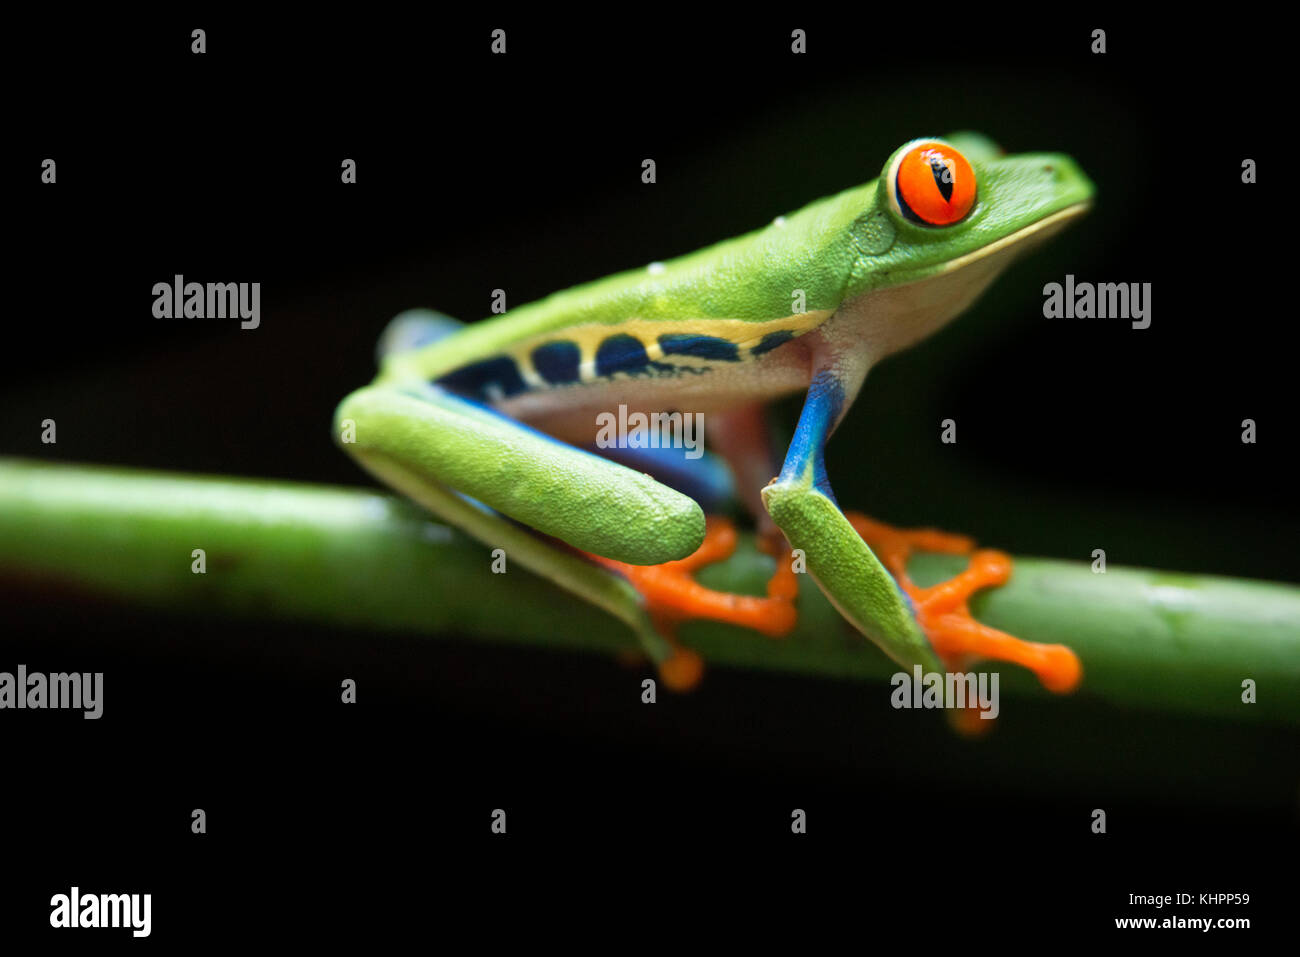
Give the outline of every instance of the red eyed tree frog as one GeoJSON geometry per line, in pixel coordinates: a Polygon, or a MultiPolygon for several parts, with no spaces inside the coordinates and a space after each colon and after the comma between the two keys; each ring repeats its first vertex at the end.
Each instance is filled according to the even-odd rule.
{"type": "Polygon", "coordinates": [[[676,640],[675,624],[692,617],[709,617],[779,636],[795,625],[796,572],[805,568],[843,616],[901,666],[942,672],[976,658],[1002,659],[1031,668],[1048,689],[1068,692],[1081,681],[1080,664],[1070,648],[1022,641],[974,621],[965,603],[973,591],[1007,581],[1012,562],[1000,552],[975,550],[966,538],[928,530],[901,531],[839,508],[824,466],[823,449],[875,363],[927,336],[960,314],[1014,258],[1051,236],[1090,207],[1095,187],[1068,156],[1057,154],[1004,155],[989,139],[970,133],[908,141],[888,158],[878,178],[777,218],[767,227],[691,254],[565,290],[483,322],[466,325],[421,310],[395,318],[381,341],[381,372],[372,384],[348,396],[337,409],[334,431],[345,449],[379,479],[531,570],[626,621],[670,688],[690,688],[703,673],[699,657],[676,640]],[[732,489],[754,515],[765,547],[778,558],[766,598],[706,590],[691,575],[701,565],[726,557],[735,540],[729,522],[706,518],[703,509],[732,489]],[[693,458],[678,449],[592,449],[601,421],[621,408],[629,416],[676,412],[706,416],[713,454],[693,458]],[[807,396],[783,465],[772,460],[760,414],[763,403],[797,391],[807,396]],[[913,548],[972,554],[967,570],[948,582],[922,589],[909,580],[905,564],[913,548]]]}

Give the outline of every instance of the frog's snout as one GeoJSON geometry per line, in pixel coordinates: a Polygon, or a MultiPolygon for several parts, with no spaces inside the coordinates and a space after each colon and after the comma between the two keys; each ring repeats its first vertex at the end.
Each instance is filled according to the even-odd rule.
{"type": "Polygon", "coordinates": [[[1090,204],[1096,187],[1075,161],[1069,156],[1062,154],[1046,154],[1037,158],[1037,174],[1052,191],[1070,204],[1090,204]]]}

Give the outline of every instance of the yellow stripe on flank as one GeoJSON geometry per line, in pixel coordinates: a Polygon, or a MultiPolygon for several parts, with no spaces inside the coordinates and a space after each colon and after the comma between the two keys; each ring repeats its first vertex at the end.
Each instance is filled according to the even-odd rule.
{"type": "MultiPolygon", "coordinates": [[[[632,336],[642,343],[651,362],[665,361],[658,337],[666,335],[708,336],[722,339],[737,345],[739,362],[753,361],[749,351],[771,333],[787,331],[798,337],[820,326],[833,314],[833,310],[823,310],[762,321],[728,319],[658,320],[630,319],[616,324],[592,323],[573,326],[557,332],[522,340],[504,352],[517,362],[522,377],[533,388],[545,387],[545,383],[533,367],[531,353],[539,346],[559,340],[576,343],[580,351],[580,380],[585,383],[595,380],[595,357],[600,344],[615,334],[632,336]]],[[[674,354],[667,359],[676,365],[703,367],[719,364],[717,360],[674,354]]]]}

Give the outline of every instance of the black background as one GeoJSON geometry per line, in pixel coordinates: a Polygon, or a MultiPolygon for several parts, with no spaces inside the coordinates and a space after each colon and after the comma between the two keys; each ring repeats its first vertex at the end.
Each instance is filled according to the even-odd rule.
{"type": "MultiPolygon", "coordinates": [[[[930,8],[889,19],[868,10],[818,22],[797,14],[677,15],[651,7],[588,18],[378,17],[21,24],[10,36],[15,77],[5,163],[12,271],[0,454],[359,485],[369,482],[329,440],[333,405],[373,374],[373,343],[390,316],[419,304],[478,319],[498,286],[517,304],[587,279],[699,248],[871,177],[900,142],[966,128],[986,131],[1010,151],[1057,150],[1073,155],[1099,186],[1095,212],[1011,272],[957,324],[875,371],[827,457],[838,498],[894,522],[956,528],[1012,552],[1083,560],[1100,546],[1114,563],[1296,581],[1290,280],[1291,170],[1276,130],[1292,122],[1283,59],[1264,34],[1104,17],[1059,20],[930,8]],[[263,326],[152,320],[152,284],[173,276],[262,282],[263,326]],[[1041,319],[1042,285],[1069,272],[1084,280],[1153,283],[1153,326],[1041,319]],[[939,445],[937,421],[960,421],[959,445],[939,445]],[[58,159],[58,186],[39,185],[39,162],[58,159]],[[358,185],[338,184],[341,158],[358,161],[358,185]],[[1242,158],[1259,161],[1260,185],[1240,184],[1242,158]],[[192,27],[208,29],[208,54],[189,54],[192,27]],[[788,52],[794,26],[809,31],[808,55],[788,52]],[[58,446],[38,442],[44,417],[59,421],[58,446]],[[1088,52],[1093,27],[1108,29],[1109,53],[1088,52]],[[488,53],[495,26],[508,30],[508,55],[488,53]],[[1259,444],[1239,442],[1244,417],[1259,422],[1259,444]],[[643,158],[657,160],[658,183],[640,183],[643,158]]],[[[107,672],[106,718],[11,711],[2,722],[5,934],[48,929],[49,896],[69,887],[153,892],[155,941],[242,934],[263,923],[287,934],[465,926],[492,937],[515,924],[504,916],[543,902],[526,932],[569,934],[601,917],[618,937],[677,940],[688,916],[761,931],[786,913],[811,930],[839,917],[873,936],[883,927],[991,941],[1026,926],[1071,935],[1105,932],[1131,892],[1251,891],[1257,927],[1287,904],[1271,868],[1295,854],[1297,733],[1053,701],[1031,704],[978,745],[954,739],[941,722],[879,725],[861,684],[714,669],[698,693],[641,706],[637,673],[603,659],[312,628],[181,619],[8,584],[0,666],[107,672]],[[364,703],[337,705],[340,675],[358,679],[364,703]],[[509,809],[509,836],[487,833],[493,807],[509,809]],[[790,807],[809,810],[809,834],[789,835],[790,807]],[[189,834],[191,808],[207,809],[209,834],[189,834]],[[1109,834],[1088,832],[1093,807],[1108,809],[1109,834]]]]}

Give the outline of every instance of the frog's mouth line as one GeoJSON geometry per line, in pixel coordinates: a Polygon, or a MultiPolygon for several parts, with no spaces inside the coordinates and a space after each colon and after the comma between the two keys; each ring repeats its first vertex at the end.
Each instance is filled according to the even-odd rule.
{"type": "Polygon", "coordinates": [[[869,291],[840,309],[864,322],[857,335],[868,342],[876,360],[892,354],[922,339],[961,314],[979,297],[1007,266],[1026,251],[1039,244],[1089,208],[1091,202],[1086,200],[1068,205],[981,248],[928,271],[923,268],[910,276],[893,276],[897,281],[869,291]]]}
{"type": "Polygon", "coordinates": [[[948,262],[931,275],[937,275],[960,269],[982,259],[1006,249],[1032,240],[1021,248],[1025,251],[1059,231],[1066,223],[1086,213],[1092,206],[1091,200],[1086,200],[1070,205],[983,247],[948,262]]]}

